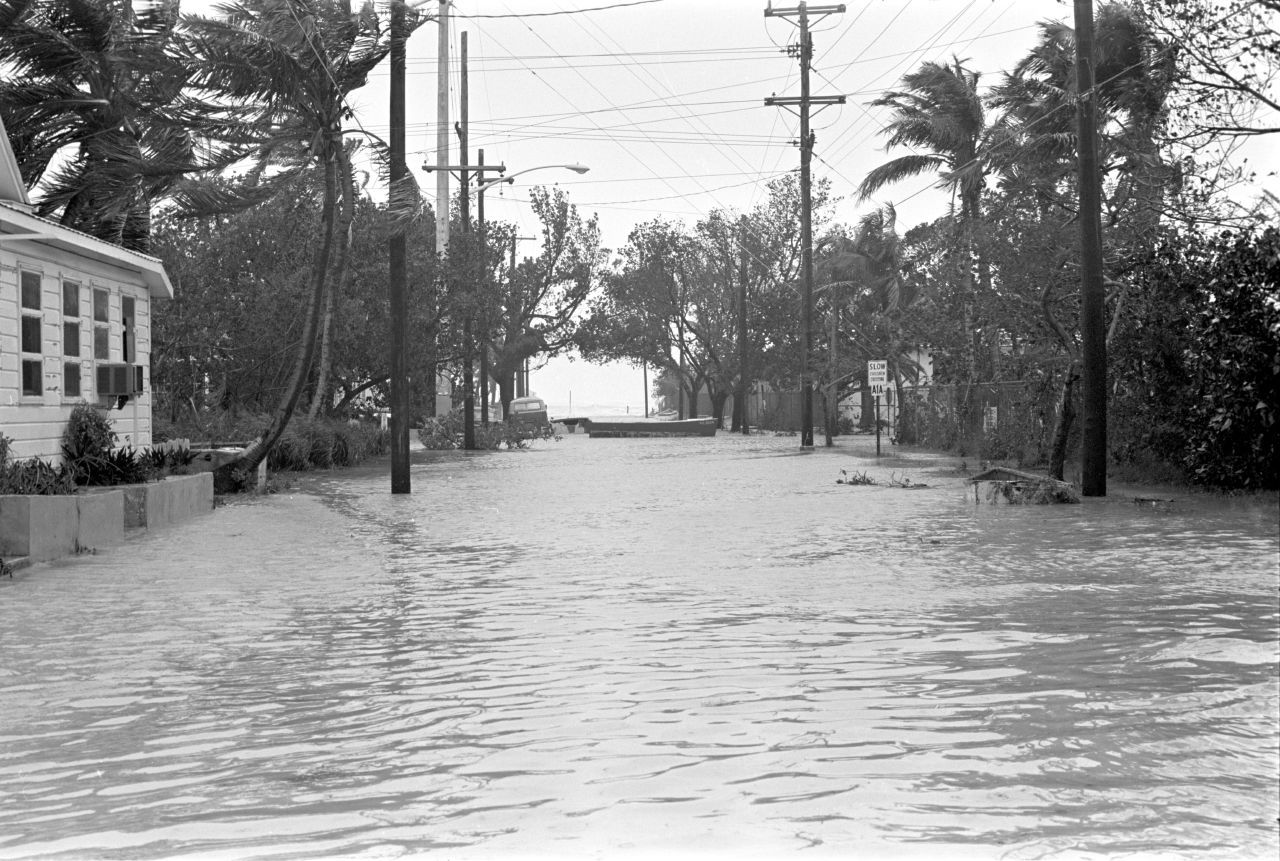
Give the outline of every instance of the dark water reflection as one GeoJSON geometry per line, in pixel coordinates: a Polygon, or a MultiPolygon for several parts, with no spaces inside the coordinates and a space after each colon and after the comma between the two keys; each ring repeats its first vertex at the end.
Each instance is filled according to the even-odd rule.
{"type": "Polygon", "coordinates": [[[848,448],[796,455],[796,439],[594,440],[571,436],[528,452],[494,455],[417,455],[412,497],[391,497],[384,468],[309,479],[297,493],[224,507],[195,525],[147,534],[122,550],[45,567],[0,588],[0,857],[128,858],[359,857],[526,858],[768,857],[1071,858],[1075,857],[1272,858],[1277,850],[1277,543],[1275,506],[1190,497],[1163,511],[1136,507],[1121,490],[1081,506],[1022,508],[975,505],[961,475],[927,457],[859,458],[848,448]],[[931,484],[924,491],[835,485],[840,468],[931,484]]]}

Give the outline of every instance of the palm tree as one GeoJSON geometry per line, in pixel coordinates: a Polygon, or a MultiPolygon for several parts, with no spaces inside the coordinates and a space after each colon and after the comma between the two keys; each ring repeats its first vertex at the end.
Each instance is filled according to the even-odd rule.
{"type": "MultiPolygon", "coordinates": [[[[390,50],[389,30],[369,6],[354,14],[349,0],[244,0],[219,7],[221,18],[185,16],[185,51],[192,70],[190,85],[252,121],[255,166],[232,191],[244,200],[266,194],[303,172],[314,170],[322,175],[321,238],[312,264],[310,298],[295,363],[278,406],[266,430],[225,470],[229,478],[238,470],[251,475],[283,433],[303,393],[315,356],[322,311],[334,284],[341,286],[348,266],[354,192],[346,123],[352,116],[347,100],[390,50]]],[[[192,206],[224,207],[229,202],[226,185],[189,190],[184,202],[192,206]]]]}
{"type": "MultiPolygon", "coordinates": [[[[1175,54],[1157,39],[1140,14],[1125,3],[1110,3],[1100,6],[1095,17],[1096,85],[1102,148],[1111,169],[1119,175],[1113,210],[1132,200],[1130,223],[1145,245],[1153,243],[1161,214],[1164,191],[1174,173],[1161,157],[1158,139],[1175,76],[1175,54]]],[[[1002,180],[1007,184],[1027,183],[1047,202],[1061,203],[1074,174],[1076,141],[1075,114],[1075,31],[1063,22],[1049,21],[1040,23],[1040,39],[993,93],[992,105],[1006,110],[1008,143],[1018,154],[1018,161],[1002,160],[1002,180]]],[[[1064,204],[1074,210],[1073,199],[1064,204]]]]}
{"type": "Polygon", "coordinates": [[[888,92],[871,104],[894,109],[884,131],[889,137],[886,150],[900,145],[914,150],[911,155],[900,156],[870,171],[858,188],[859,199],[865,200],[885,186],[925,173],[938,173],[941,187],[949,188],[959,202],[958,241],[962,257],[964,350],[967,382],[961,402],[961,419],[966,428],[970,425],[971,387],[977,379],[977,361],[974,340],[973,304],[977,294],[971,261],[976,256],[978,285],[986,292],[990,292],[990,268],[974,236],[980,228],[982,194],[992,152],[993,130],[987,125],[984,101],[978,89],[980,74],[965,67],[962,61],[955,57],[950,64],[926,62],[919,69],[904,76],[902,89],[888,92]]]}
{"type": "MultiPolygon", "coordinates": [[[[895,382],[896,392],[900,403],[902,394],[902,364],[915,365],[902,352],[901,309],[913,301],[914,295],[907,293],[901,274],[902,263],[896,226],[896,210],[890,202],[862,216],[852,237],[839,233],[826,238],[817,249],[818,262],[815,266],[815,276],[825,287],[833,310],[846,304],[851,305],[859,318],[869,322],[859,330],[858,343],[868,359],[887,356],[895,382]],[[880,341],[873,335],[878,323],[885,326],[887,340],[880,341]]],[[[828,419],[828,433],[839,399],[833,363],[828,419]]],[[[837,339],[833,318],[832,350],[837,339]]]]}
{"type": "Polygon", "coordinates": [[[234,124],[234,116],[214,114],[184,90],[187,73],[173,51],[177,37],[177,1],[161,0],[135,12],[132,0],[0,0],[0,109],[25,183],[36,190],[36,213],[111,242],[142,252],[149,248],[151,205],[186,174],[223,166],[229,160],[227,147],[207,145],[211,135],[227,133],[234,124]]]}
{"type": "MultiPolygon", "coordinates": [[[[1155,247],[1165,190],[1173,174],[1161,157],[1158,140],[1174,78],[1174,55],[1155,38],[1140,14],[1124,3],[1105,3],[1095,15],[1096,102],[1099,110],[1100,147],[1106,164],[1118,176],[1108,205],[1113,213],[1125,212],[1125,225],[1131,233],[1135,251],[1155,247]]],[[[1042,22],[1039,42],[996,89],[991,102],[1006,111],[1007,144],[1019,154],[1017,162],[1005,160],[1001,166],[1002,186],[1011,191],[1032,194],[1043,217],[1050,218],[1052,208],[1075,212],[1076,93],[1074,29],[1060,22],[1042,22]]],[[[1045,279],[1040,305],[1045,326],[1056,335],[1069,362],[1062,376],[1062,394],[1051,445],[1050,474],[1061,480],[1073,415],[1073,386],[1078,377],[1079,357],[1076,328],[1056,318],[1049,294],[1054,279],[1045,279]]],[[[1122,296],[1116,298],[1111,332],[1122,308],[1122,296]]]]}

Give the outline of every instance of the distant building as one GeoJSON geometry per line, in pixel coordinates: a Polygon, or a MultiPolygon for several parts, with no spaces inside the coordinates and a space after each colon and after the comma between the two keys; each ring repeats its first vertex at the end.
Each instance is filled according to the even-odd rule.
{"type": "Polygon", "coordinates": [[[61,460],[61,437],[72,409],[79,404],[96,404],[108,409],[121,444],[142,447],[152,443],[150,376],[150,338],[153,301],[173,298],[173,289],[159,259],[128,250],[35,215],[4,128],[0,122],[0,431],[13,440],[13,456],[61,460]]]}

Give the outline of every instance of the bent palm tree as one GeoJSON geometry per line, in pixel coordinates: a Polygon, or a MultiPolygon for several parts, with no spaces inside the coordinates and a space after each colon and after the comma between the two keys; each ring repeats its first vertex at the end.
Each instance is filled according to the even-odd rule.
{"type": "MultiPolygon", "coordinates": [[[[332,283],[341,283],[349,255],[352,182],[344,124],[352,116],[346,100],[390,50],[389,32],[369,5],[353,14],[350,3],[325,0],[248,0],[219,7],[222,18],[185,17],[187,50],[194,70],[190,83],[234,109],[252,111],[257,151],[255,169],[237,191],[250,187],[258,195],[304,171],[317,169],[323,176],[321,236],[312,267],[310,296],[296,359],[279,404],[267,428],[226,470],[227,477],[252,474],[283,433],[303,393],[315,355],[321,311],[332,283]]],[[[228,202],[224,186],[212,195],[205,189],[189,189],[187,204],[221,206],[228,202]]]]}
{"type": "MultiPolygon", "coordinates": [[[[1174,173],[1161,157],[1158,139],[1175,77],[1175,54],[1159,41],[1141,16],[1124,3],[1106,3],[1099,7],[1095,19],[1096,85],[1101,145],[1118,177],[1113,209],[1131,199],[1131,218],[1136,233],[1147,246],[1154,242],[1165,190],[1174,173]]],[[[1061,22],[1041,22],[1039,41],[996,89],[991,104],[1007,110],[1009,142],[1018,148],[1021,164],[1002,164],[1003,181],[1008,185],[1027,184],[1043,199],[1074,210],[1074,200],[1062,190],[1074,178],[1076,141],[1075,116],[1075,30],[1061,22]]]]}

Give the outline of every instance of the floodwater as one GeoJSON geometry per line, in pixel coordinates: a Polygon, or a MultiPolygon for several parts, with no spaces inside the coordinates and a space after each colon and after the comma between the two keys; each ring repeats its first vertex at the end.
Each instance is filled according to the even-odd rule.
{"type": "Polygon", "coordinates": [[[1276,504],[1187,495],[1166,506],[1137,505],[1122,487],[1080,506],[977,505],[956,460],[890,451],[878,461],[866,438],[801,455],[796,437],[592,440],[577,434],[518,453],[414,453],[412,496],[391,496],[387,464],[310,477],[283,494],[231,503],[196,521],[135,536],[126,547],[33,568],[0,585],[0,858],[920,858],[1276,858],[1279,803],[1276,504]],[[841,469],[879,479],[877,487],[836,484],[841,469]]]}

